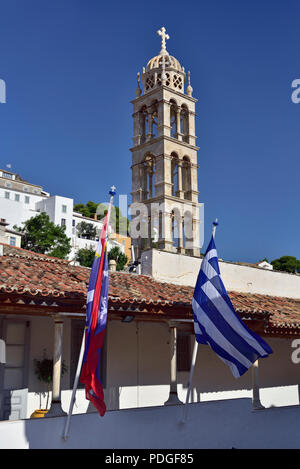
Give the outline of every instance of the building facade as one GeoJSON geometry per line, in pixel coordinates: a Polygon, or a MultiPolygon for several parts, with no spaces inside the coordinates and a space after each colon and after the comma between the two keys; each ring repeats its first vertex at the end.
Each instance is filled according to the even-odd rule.
{"type": "MultiPolygon", "coordinates": [[[[5,245],[0,260],[0,338],[5,342],[6,354],[5,363],[0,364],[0,420],[28,419],[36,409],[45,408],[47,401],[47,385],[39,381],[35,371],[35,361],[44,358],[55,358],[60,347],[60,363],[64,362],[67,369],[60,379],[61,406],[64,412],[68,411],[85,323],[85,308],[90,269],[72,265],[67,261],[5,245]]],[[[101,361],[101,376],[108,410],[169,405],[185,403],[194,339],[192,308],[193,286],[158,281],[154,276],[120,272],[109,272],[108,320],[105,343],[101,361]]],[[[261,291],[263,282],[253,286],[253,293],[248,293],[247,284],[235,292],[237,272],[227,272],[227,285],[232,303],[242,320],[253,330],[263,337],[274,351],[268,358],[259,360],[260,401],[265,408],[299,405],[299,368],[300,306],[299,293],[300,277],[294,274],[280,273],[252,267],[238,266],[241,280],[246,275],[250,281],[259,271],[265,279],[265,285],[274,285],[273,296],[270,290],[261,291]],[[278,274],[281,278],[280,298],[278,294],[278,274]]],[[[254,383],[251,369],[239,379],[235,379],[230,371],[210,348],[204,345],[199,347],[193,383],[191,401],[196,402],[247,399],[250,412],[254,383]]],[[[74,410],[76,414],[95,410],[85,398],[84,388],[79,383],[74,410]]],[[[200,259],[165,253],[174,258],[182,257],[201,263],[200,259]]],[[[48,409],[53,395],[54,384],[50,389],[48,409]]]]}
{"type": "MultiPolygon", "coordinates": [[[[50,221],[57,225],[65,227],[65,232],[67,236],[71,241],[71,251],[69,255],[70,260],[74,259],[77,251],[82,248],[92,249],[96,249],[103,223],[98,220],[85,217],[80,213],[74,211],[74,199],[57,195],[51,195],[43,190],[42,186],[36,185],[23,180],[18,174],[8,171],[0,170],[0,219],[4,219],[7,225],[6,232],[13,229],[15,225],[19,227],[27,220],[44,212],[49,216],[50,221]],[[83,222],[90,224],[95,228],[96,235],[91,239],[79,235],[78,231],[79,225],[83,222]]],[[[130,246],[128,250],[129,237],[118,241],[115,236],[109,240],[108,249],[117,246],[130,258],[130,246]]],[[[12,237],[16,235],[11,233],[12,237]]]]}

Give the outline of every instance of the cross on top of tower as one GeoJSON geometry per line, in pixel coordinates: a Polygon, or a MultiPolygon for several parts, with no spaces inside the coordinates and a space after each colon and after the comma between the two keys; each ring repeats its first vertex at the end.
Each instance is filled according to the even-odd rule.
{"type": "Polygon", "coordinates": [[[161,49],[160,54],[162,54],[162,55],[167,53],[166,48],[166,40],[170,39],[169,35],[165,33],[167,32],[166,31],[165,27],[162,27],[161,29],[157,31],[157,33],[160,37],[161,35],[161,49]]]}

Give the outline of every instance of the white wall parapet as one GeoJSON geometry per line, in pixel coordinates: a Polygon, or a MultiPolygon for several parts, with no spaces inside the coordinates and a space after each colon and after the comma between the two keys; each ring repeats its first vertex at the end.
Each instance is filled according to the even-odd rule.
{"type": "MultiPolygon", "coordinates": [[[[238,264],[223,261],[219,261],[221,276],[227,290],[232,291],[240,292],[292,298],[300,298],[300,275],[263,269],[258,267],[238,264]]],[[[152,276],[155,280],[194,287],[195,286],[202,260],[198,258],[184,255],[170,253],[153,249],[142,252],[141,262],[142,274],[148,275],[152,276]]]]}
{"type": "Polygon", "coordinates": [[[68,440],[63,440],[62,435],[65,421],[65,417],[0,422],[0,449],[123,449],[128,448],[145,449],[162,448],[183,449],[249,449],[253,448],[262,449],[299,449],[299,428],[300,410],[299,406],[293,406],[282,408],[273,408],[256,412],[251,412],[251,399],[235,399],[223,401],[190,404],[186,423],[182,424],[183,405],[133,409],[107,412],[102,419],[97,413],[76,415],[72,416],[68,440]]]}

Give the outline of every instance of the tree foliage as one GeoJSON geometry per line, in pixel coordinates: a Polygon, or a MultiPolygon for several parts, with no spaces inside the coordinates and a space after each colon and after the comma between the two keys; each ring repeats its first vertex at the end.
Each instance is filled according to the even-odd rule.
{"type": "Polygon", "coordinates": [[[92,223],[88,223],[88,222],[83,221],[79,223],[78,223],[76,227],[77,233],[80,238],[88,239],[91,240],[91,239],[94,240],[96,236],[96,228],[92,223]]]}
{"type": "Polygon", "coordinates": [[[300,271],[300,260],[293,256],[283,256],[279,258],[272,261],[270,262],[273,266],[274,270],[281,271],[283,271],[291,273],[299,273],[300,271]]]}
{"type": "Polygon", "coordinates": [[[99,206],[98,210],[99,214],[98,216],[97,214],[97,219],[101,219],[102,215],[101,214],[105,209],[107,213],[107,207],[103,204],[99,204],[95,203],[92,201],[88,201],[86,204],[80,203],[74,205],[74,211],[80,213],[84,216],[91,218],[93,218],[97,211],[97,207],[99,206]]]}
{"type": "Polygon", "coordinates": [[[108,260],[110,260],[112,259],[116,261],[116,270],[119,271],[124,270],[124,268],[127,262],[128,262],[128,258],[121,250],[117,245],[108,252],[108,260]]]}
{"type": "Polygon", "coordinates": [[[74,205],[74,211],[80,213],[84,216],[87,217],[92,218],[88,209],[85,204],[79,203],[74,205]]]}
{"type": "MultiPolygon", "coordinates": [[[[74,211],[80,213],[84,216],[94,219],[96,212],[97,214],[97,219],[102,220],[106,215],[108,210],[108,206],[100,203],[98,204],[88,200],[87,204],[78,203],[74,205],[74,211]]],[[[129,230],[129,220],[123,216],[118,206],[113,206],[111,213],[110,223],[113,232],[119,233],[127,235],[129,230]]]]}
{"type": "Polygon", "coordinates": [[[65,233],[65,226],[56,225],[50,221],[49,216],[43,212],[38,215],[31,218],[25,222],[23,222],[24,227],[13,226],[15,230],[22,234],[22,239],[21,244],[22,248],[38,253],[45,254],[63,259],[67,257],[71,250],[70,238],[67,237],[65,233]]]}
{"type": "Polygon", "coordinates": [[[82,248],[77,251],[75,259],[81,266],[90,267],[92,267],[93,262],[95,254],[95,252],[91,247],[89,248],[82,248]]]}
{"type": "MultiPolygon", "coordinates": [[[[89,248],[82,248],[77,251],[75,260],[80,263],[80,265],[87,267],[92,267],[93,263],[95,252],[91,247],[89,248]]],[[[108,252],[108,260],[112,259],[116,261],[116,267],[117,271],[123,270],[128,261],[128,257],[122,253],[121,249],[117,245],[108,252]]]]}

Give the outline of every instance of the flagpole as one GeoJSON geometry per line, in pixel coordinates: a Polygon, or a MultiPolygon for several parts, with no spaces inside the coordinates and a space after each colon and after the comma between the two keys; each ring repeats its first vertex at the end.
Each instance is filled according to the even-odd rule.
{"type": "Polygon", "coordinates": [[[188,384],[188,389],[186,397],[186,401],[184,407],[183,418],[183,422],[186,422],[187,416],[188,407],[187,404],[189,403],[189,399],[190,397],[192,384],[194,369],[196,361],[197,354],[198,348],[198,343],[195,338],[193,351],[192,360],[190,371],[189,379],[188,384]]]}
{"type": "MultiPolygon", "coordinates": [[[[198,343],[195,336],[195,339],[192,358],[192,360],[188,384],[188,389],[186,397],[186,400],[183,411],[183,420],[182,418],[183,423],[185,423],[187,418],[188,406],[189,401],[191,392],[193,376],[197,355],[198,347],[198,343]]],[[[213,223],[212,235],[213,239],[215,236],[216,228],[218,225],[218,219],[216,219],[213,223]]]]}
{"type": "MultiPolygon", "coordinates": [[[[85,330],[84,330],[82,339],[80,352],[75,376],[72,393],[69,410],[65,424],[63,435],[63,440],[67,440],[69,431],[70,421],[72,413],[76,398],[76,393],[78,385],[82,364],[84,354],[85,346],[85,330]]],[[[113,198],[116,192],[115,186],[112,186],[110,192],[109,190],[110,198],[107,220],[107,232],[109,228],[109,223],[111,214],[111,210],[113,203],[113,198]]]]}

